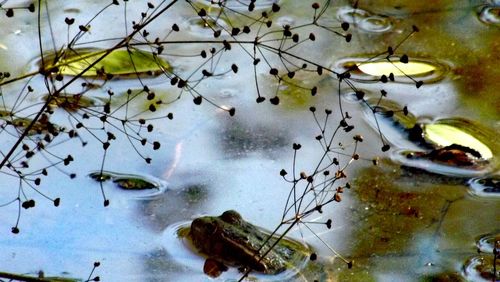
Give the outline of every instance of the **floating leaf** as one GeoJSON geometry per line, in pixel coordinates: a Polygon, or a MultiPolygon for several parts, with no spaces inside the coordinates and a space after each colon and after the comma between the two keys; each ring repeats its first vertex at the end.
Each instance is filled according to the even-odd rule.
{"type": "MultiPolygon", "coordinates": [[[[82,76],[88,77],[101,77],[105,75],[122,76],[128,76],[135,77],[135,75],[158,75],[165,71],[169,72],[173,70],[168,63],[159,57],[151,53],[134,49],[123,50],[125,49],[119,49],[113,51],[87,71],[82,76]]],[[[56,65],[47,67],[47,70],[58,66],[60,74],[74,76],[84,71],[87,67],[100,58],[108,51],[102,50],[82,49],[84,50],[75,50],[74,54],[67,55],[56,63],[56,65]]]]}
{"type": "Polygon", "coordinates": [[[389,61],[386,59],[371,59],[369,54],[367,57],[359,57],[342,59],[335,63],[334,68],[337,73],[344,73],[348,72],[352,78],[361,81],[377,81],[382,80],[401,83],[416,83],[415,79],[419,79],[418,86],[424,83],[429,83],[441,80],[450,69],[449,65],[442,61],[415,58],[404,56],[400,58],[396,57],[392,57],[389,61]]]}
{"type": "Polygon", "coordinates": [[[470,148],[480,153],[481,157],[484,159],[489,159],[493,157],[493,153],[486,145],[476,138],[470,134],[459,128],[451,125],[438,123],[428,124],[424,125],[423,129],[424,133],[424,137],[426,141],[430,142],[439,146],[448,146],[454,144],[456,144],[470,148]]]}
{"type": "Polygon", "coordinates": [[[397,62],[379,61],[372,62],[364,63],[358,65],[359,70],[367,74],[375,76],[387,75],[392,73],[396,76],[403,76],[407,75],[412,76],[425,76],[430,74],[436,70],[436,67],[428,63],[424,62],[415,61],[411,61],[407,63],[397,62]]]}
{"type": "Polygon", "coordinates": [[[140,190],[157,188],[157,185],[148,181],[144,179],[139,178],[135,178],[129,177],[131,178],[117,178],[113,180],[119,187],[128,190],[140,190]]]}

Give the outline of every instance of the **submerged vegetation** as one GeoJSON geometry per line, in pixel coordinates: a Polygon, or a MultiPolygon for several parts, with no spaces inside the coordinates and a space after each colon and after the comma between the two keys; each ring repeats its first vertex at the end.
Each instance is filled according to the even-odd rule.
{"type": "MultiPolygon", "coordinates": [[[[1,21],[19,30],[0,30],[0,122],[2,187],[0,191],[1,229],[7,229],[2,246],[14,241],[39,242],[46,236],[76,232],[76,242],[62,241],[56,256],[81,243],[84,251],[99,249],[95,258],[109,264],[104,277],[116,281],[124,277],[189,280],[201,273],[233,279],[328,279],[395,280],[416,276],[490,281],[500,278],[498,230],[486,223],[498,214],[498,125],[498,96],[485,106],[491,121],[462,104],[457,90],[480,85],[480,96],[487,92],[475,79],[474,62],[456,60],[470,51],[444,52],[438,42],[456,41],[445,30],[438,40],[429,37],[427,21],[436,19],[418,4],[385,4],[378,1],[230,1],[118,1],[76,4],[65,1],[1,1],[1,21]],[[127,246],[144,268],[139,274],[128,268],[116,245],[127,246]],[[58,212],[75,217],[68,227],[56,225],[58,212]],[[176,249],[185,236],[191,238],[190,252],[176,249]],[[458,231],[454,221],[467,220],[472,226],[458,231]],[[190,230],[176,222],[193,219],[190,230]],[[117,233],[100,238],[98,233],[106,229],[117,233]],[[198,215],[228,210],[219,217],[198,215]],[[473,258],[472,244],[476,243],[481,253],[473,258]],[[199,252],[208,260],[198,268],[199,252]],[[239,213],[254,214],[247,223],[239,213]],[[151,230],[160,227],[163,240],[151,230]],[[300,237],[305,244],[294,242],[289,237],[300,237]],[[260,225],[271,228],[270,233],[255,227],[260,225]],[[228,271],[226,265],[239,267],[239,271],[228,271]],[[396,257],[406,258],[389,268],[396,257]],[[416,40],[426,44],[411,47],[416,40]],[[10,65],[9,56],[19,56],[10,65]],[[485,219],[473,222],[470,217],[485,219]]],[[[462,3],[438,8],[455,13],[475,10],[475,22],[468,24],[488,34],[498,30],[498,3],[462,3]]],[[[27,273],[25,249],[13,247],[12,272],[27,273]]],[[[1,278],[44,282],[48,277],[0,272],[1,278]]],[[[100,281],[93,273],[100,264],[96,262],[87,281],[100,281]]]]}

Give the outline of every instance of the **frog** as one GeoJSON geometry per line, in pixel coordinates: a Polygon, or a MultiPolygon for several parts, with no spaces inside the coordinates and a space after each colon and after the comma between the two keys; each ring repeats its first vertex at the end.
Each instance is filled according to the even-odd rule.
{"type": "Polygon", "coordinates": [[[427,153],[425,152],[412,152],[407,154],[407,158],[418,158],[427,159],[431,161],[450,166],[461,167],[465,167],[478,170],[484,168],[488,163],[488,161],[483,159],[480,153],[475,150],[468,147],[456,144],[452,144],[447,146],[440,148],[435,149],[427,153]]]}
{"type": "Polygon", "coordinates": [[[239,213],[233,210],[227,210],[219,216],[205,216],[194,219],[191,224],[189,236],[193,244],[200,253],[207,257],[206,263],[214,264],[214,261],[227,265],[239,268],[242,272],[250,270],[266,274],[277,274],[282,272],[289,268],[294,267],[296,263],[308,257],[311,252],[309,248],[303,244],[289,239],[283,238],[277,241],[278,236],[270,236],[271,233],[264,230],[250,223],[245,221],[239,213]],[[270,249],[268,248],[276,243],[276,245],[263,257],[262,256],[270,249]]]}

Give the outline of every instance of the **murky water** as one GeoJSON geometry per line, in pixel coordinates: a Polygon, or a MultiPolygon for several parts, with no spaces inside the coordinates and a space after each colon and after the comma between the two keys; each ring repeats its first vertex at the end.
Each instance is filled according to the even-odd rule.
{"type": "MultiPolygon", "coordinates": [[[[95,261],[102,263],[94,272],[104,281],[211,281],[203,272],[203,260],[188,248],[177,230],[201,215],[217,215],[234,208],[249,222],[273,231],[281,223],[291,187],[279,174],[284,168],[289,175],[312,174],[323,154],[320,136],[329,137],[342,118],[355,127],[350,131],[341,129],[331,146],[341,153],[332,153],[327,159],[339,158],[340,166],[332,165],[332,172],[352,161],[344,171],[351,188],[338,192],[343,180],[305,198],[303,205],[314,209],[314,201],[335,194],[343,200],[330,203],[291,230],[288,235],[311,246],[319,258],[293,270],[293,279],[300,281],[425,281],[435,279],[486,281],[493,280],[493,251],[500,227],[498,178],[500,146],[496,136],[500,128],[499,1],[333,1],[323,12],[324,0],[315,12],[310,1],[256,1],[252,13],[247,8],[252,1],[227,1],[227,8],[202,0],[190,3],[181,0],[147,27],[149,46],[139,36],[128,42],[141,52],[120,51],[120,58],[143,56],[157,68],[130,64],[127,72],[116,71],[113,79],[105,80],[106,66],[94,69],[68,86],[51,106],[50,123],[36,123],[28,138],[10,160],[14,166],[22,166],[25,154],[42,143],[48,146],[29,160],[29,168],[19,168],[27,177],[23,182],[7,167],[2,167],[0,205],[16,199],[34,199],[36,207],[20,208],[17,201],[0,208],[0,271],[22,274],[71,277],[86,280],[95,261]],[[143,190],[122,189],[133,184],[116,181],[132,177],[146,182],[143,190]],[[256,32],[269,44],[252,56],[256,32]],[[111,174],[111,181],[97,181],[88,175],[103,170],[111,174]],[[332,110],[323,136],[318,126],[323,126],[326,108],[332,110]],[[18,235],[10,232],[17,220],[18,210],[22,208],[18,235]],[[261,13],[267,10],[270,28],[280,31],[269,33],[261,13]],[[353,157],[353,136],[363,135],[353,157]],[[285,25],[291,26],[289,40],[282,43],[285,25]],[[334,252],[354,261],[351,269],[334,252]],[[339,83],[339,75],[347,70],[352,75],[339,83]],[[308,24],[320,12],[319,27],[308,24]],[[454,144],[469,148],[440,150],[454,144]],[[302,145],[294,160],[294,142],[302,145]],[[219,42],[223,40],[231,41],[230,49],[219,42]],[[395,55],[387,59],[389,45],[395,55]],[[315,106],[317,123],[309,107],[315,106]],[[292,41],[305,42],[290,48],[292,41]],[[407,158],[410,152],[422,158],[407,158]]],[[[0,151],[5,155],[48,98],[43,75],[36,75],[40,66],[39,40],[46,58],[51,58],[83,28],[88,30],[63,58],[86,55],[82,50],[105,50],[115,45],[141,21],[141,12],[154,13],[145,3],[121,2],[108,8],[87,27],[87,22],[106,5],[98,1],[42,1],[41,35],[38,39],[37,13],[15,9],[13,18],[0,14],[0,72],[9,71],[10,78],[27,77],[10,83],[1,80],[2,123],[0,151]]],[[[87,65],[87,58],[75,65],[68,62],[49,84],[59,88],[87,65]]],[[[215,280],[236,281],[242,274],[234,267],[215,280]]],[[[251,273],[248,280],[279,281],[286,277],[251,273]]],[[[5,7],[23,6],[25,1],[6,1],[5,7]]]]}

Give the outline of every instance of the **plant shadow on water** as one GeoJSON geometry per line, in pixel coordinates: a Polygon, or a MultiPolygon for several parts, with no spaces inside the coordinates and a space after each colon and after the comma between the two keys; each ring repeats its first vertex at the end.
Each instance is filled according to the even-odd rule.
{"type": "Polygon", "coordinates": [[[0,279],[44,281],[43,277],[83,277],[89,281],[197,281],[220,275],[216,280],[301,281],[491,281],[499,278],[499,143],[495,135],[500,129],[498,66],[499,1],[441,1],[432,4],[415,1],[277,1],[107,1],[6,1],[0,3],[0,124],[1,179],[0,200],[0,248],[5,255],[0,264],[0,279]],[[264,270],[301,246],[309,246],[305,259],[285,263],[284,272],[264,270]],[[217,226],[211,235],[195,235],[189,225],[205,221],[217,226]],[[222,212],[235,209],[241,216],[228,220],[222,212]],[[286,244],[293,247],[277,258],[276,252],[286,244]],[[220,248],[235,250],[228,258],[220,248]]]}

